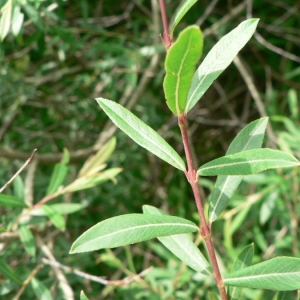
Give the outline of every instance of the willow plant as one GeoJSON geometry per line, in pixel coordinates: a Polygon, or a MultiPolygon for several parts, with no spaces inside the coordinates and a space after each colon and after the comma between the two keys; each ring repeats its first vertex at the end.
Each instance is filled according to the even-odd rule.
{"type": "Polygon", "coordinates": [[[163,86],[168,106],[171,112],[177,116],[185,153],[185,161],[164,138],[125,108],[116,102],[102,98],[96,99],[102,109],[114,123],[139,145],[182,172],[191,186],[201,222],[200,227],[189,220],[167,214],[163,211],[150,205],[143,205],[143,213],[117,216],[100,222],[85,232],[73,243],[70,254],[123,246],[151,239],[156,238],[184,263],[197,272],[213,278],[221,295],[210,294],[211,299],[239,299],[243,287],[284,291],[292,291],[300,288],[300,259],[291,257],[277,257],[251,266],[253,255],[253,243],[243,249],[237,257],[229,273],[221,274],[213,241],[212,223],[219,217],[242,180],[244,176],[261,172],[268,169],[291,167],[298,167],[300,163],[295,157],[278,150],[261,148],[268,120],[267,117],[256,120],[244,127],[231,143],[225,155],[196,168],[192,159],[187,120],[188,115],[214,81],[228,66],[252,36],[258,24],[259,19],[250,19],[243,22],[218,41],[196,70],[202,54],[203,36],[199,26],[189,26],[180,33],[177,40],[173,43],[173,30],[195,1],[187,1],[178,12],[169,32],[165,11],[161,1],[164,30],[163,40],[167,51],[165,66],[166,73],[163,86]],[[204,210],[203,200],[200,196],[198,184],[201,176],[218,176],[210,198],[208,215],[204,210]],[[191,238],[190,233],[200,233],[205,242],[208,257],[202,254],[191,238]]]}

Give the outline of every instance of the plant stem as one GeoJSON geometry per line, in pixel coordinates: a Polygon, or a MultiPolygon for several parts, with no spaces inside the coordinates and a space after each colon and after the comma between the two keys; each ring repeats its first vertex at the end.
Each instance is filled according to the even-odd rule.
{"type": "Polygon", "coordinates": [[[169,33],[168,21],[166,13],[164,0],[159,0],[161,11],[162,20],[163,24],[164,31],[163,36],[163,42],[167,50],[168,49],[169,49],[172,43],[172,40],[169,33]]]}
{"type": "Polygon", "coordinates": [[[199,214],[202,226],[201,230],[201,234],[205,241],[207,249],[215,275],[215,280],[219,289],[222,300],[227,300],[227,297],[224,283],[222,278],[220,272],[211,236],[211,232],[210,228],[207,223],[205,216],[200,194],[198,184],[198,178],[197,173],[193,165],[188,135],[187,130],[187,124],[186,113],[178,117],[178,121],[182,136],[183,143],[186,157],[188,166],[188,170],[185,174],[192,188],[196,204],[199,214]]]}

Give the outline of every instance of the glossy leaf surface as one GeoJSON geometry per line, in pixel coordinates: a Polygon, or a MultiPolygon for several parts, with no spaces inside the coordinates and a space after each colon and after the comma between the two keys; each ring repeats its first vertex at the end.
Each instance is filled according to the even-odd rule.
{"type": "Polygon", "coordinates": [[[185,170],[185,165],[182,159],[177,153],[160,135],[147,125],[125,108],[122,106],[112,101],[101,98],[96,99],[98,103],[105,112],[114,123],[118,127],[122,130],[138,144],[163,160],[167,162],[177,168],[181,170],[185,170]]]}
{"type": "Polygon", "coordinates": [[[198,26],[190,26],[181,32],[177,40],[170,48],[167,53],[165,64],[166,74],[163,85],[166,99],[167,99],[167,105],[174,114],[178,116],[184,112],[187,100],[188,93],[192,80],[196,65],[201,57],[203,45],[203,40],[202,33],[198,26]]]}
{"type": "Polygon", "coordinates": [[[127,245],[151,239],[157,237],[183,233],[198,231],[198,227],[193,223],[182,218],[170,216],[145,215],[143,214],[128,214],[111,218],[101,222],[92,227],[80,236],[73,244],[70,253],[76,253],[97,250],[107,248],[113,248],[127,245]]]}

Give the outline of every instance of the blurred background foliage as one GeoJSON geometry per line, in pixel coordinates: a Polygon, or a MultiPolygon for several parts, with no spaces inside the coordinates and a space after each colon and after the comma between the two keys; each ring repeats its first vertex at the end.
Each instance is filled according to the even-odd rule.
{"type": "MultiPolygon", "coordinates": [[[[96,223],[110,217],[130,212],[141,212],[142,204],[152,204],[172,214],[199,221],[189,188],[182,174],[139,147],[110,123],[93,98],[101,96],[123,104],[161,134],[183,156],[183,151],[176,119],[167,109],[162,88],[165,50],[159,35],[162,31],[158,0],[96,1],[1,0],[0,43],[0,186],[4,185],[30,156],[34,148],[38,149],[34,162],[28,166],[15,183],[6,189],[4,193],[27,202],[36,203],[45,197],[55,165],[61,161],[65,147],[71,156],[67,175],[61,184],[66,185],[72,183],[86,160],[100,149],[112,136],[116,136],[117,145],[108,162],[108,168],[123,168],[116,182],[109,181],[90,189],[62,195],[54,199],[51,203],[82,203],[82,209],[66,217],[66,231],[58,230],[45,218],[42,223],[33,216],[29,227],[38,246],[36,255],[29,255],[17,229],[22,208],[1,205],[0,237],[2,266],[0,270],[0,299],[10,299],[16,295],[21,299],[77,299],[82,288],[91,299],[208,299],[207,291],[212,289],[213,283],[183,265],[155,240],[128,247],[77,255],[68,255],[72,242],[83,232],[96,223]],[[65,283],[53,265],[53,260],[73,269],[64,270],[65,283]],[[106,276],[110,284],[95,282],[86,275],[106,276]],[[22,280],[35,277],[22,285],[11,274],[13,269],[22,280]],[[151,265],[155,268],[134,279],[131,275],[147,270],[151,265]],[[74,268],[86,273],[83,277],[75,275],[74,268]],[[8,274],[2,268],[12,267],[8,274]],[[66,287],[73,291],[70,295],[66,287]]],[[[230,67],[218,78],[189,116],[191,137],[195,162],[199,165],[224,154],[230,142],[242,127],[261,116],[270,115],[270,126],[265,144],[270,147],[284,149],[299,158],[300,132],[299,126],[300,56],[300,3],[292,0],[265,1],[199,0],[186,15],[175,31],[174,39],[186,25],[199,24],[205,36],[204,56],[217,40],[247,18],[255,17],[260,18],[257,32],[230,67]]],[[[278,255],[299,256],[299,170],[270,172],[246,178],[224,213],[214,225],[214,240],[218,254],[223,260],[223,270],[229,269],[239,250],[253,242],[255,243],[255,262],[278,255]]],[[[245,290],[242,299],[272,299],[277,296],[273,292],[245,290]]],[[[166,0],[167,15],[171,18],[183,1],[166,0]]],[[[214,179],[201,179],[203,198],[208,199],[214,179]]],[[[202,240],[198,237],[199,248],[203,249],[202,240]]]]}

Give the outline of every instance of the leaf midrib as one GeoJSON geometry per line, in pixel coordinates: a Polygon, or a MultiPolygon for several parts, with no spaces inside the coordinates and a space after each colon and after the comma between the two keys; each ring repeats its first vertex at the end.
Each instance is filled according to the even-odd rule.
{"type": "MultiPolygon", "coordinates": [[[[147,140],[149,141],[160,149],[164,154],[173,159],[173,161],[177,163],[181,170],[185,170],[185,166],[177,160],[176,157],[173,156],[173,153],[169,153],[164,150],[164,149],[160,147],[160,145],[155,142],[156,141],[151,139],[141,131],[140,132],[133,127],[132,126],[126,119],[126,121],[123,119],[117,114],[109,107],[102,102],[106,108],[107,109],[111,111],[114,114],[116,118],[128,124],[128,126],[147,140]]],[[[153,130],[153,129],[149,127],[149,130],[153,130]]],[[[159,134],[158,137],[160,138],[159,134]]],[[[156,133],[155,130],[154,133],[156,133]]],[[[170,144],[169,146],[171,147],[170,144]]]]}

